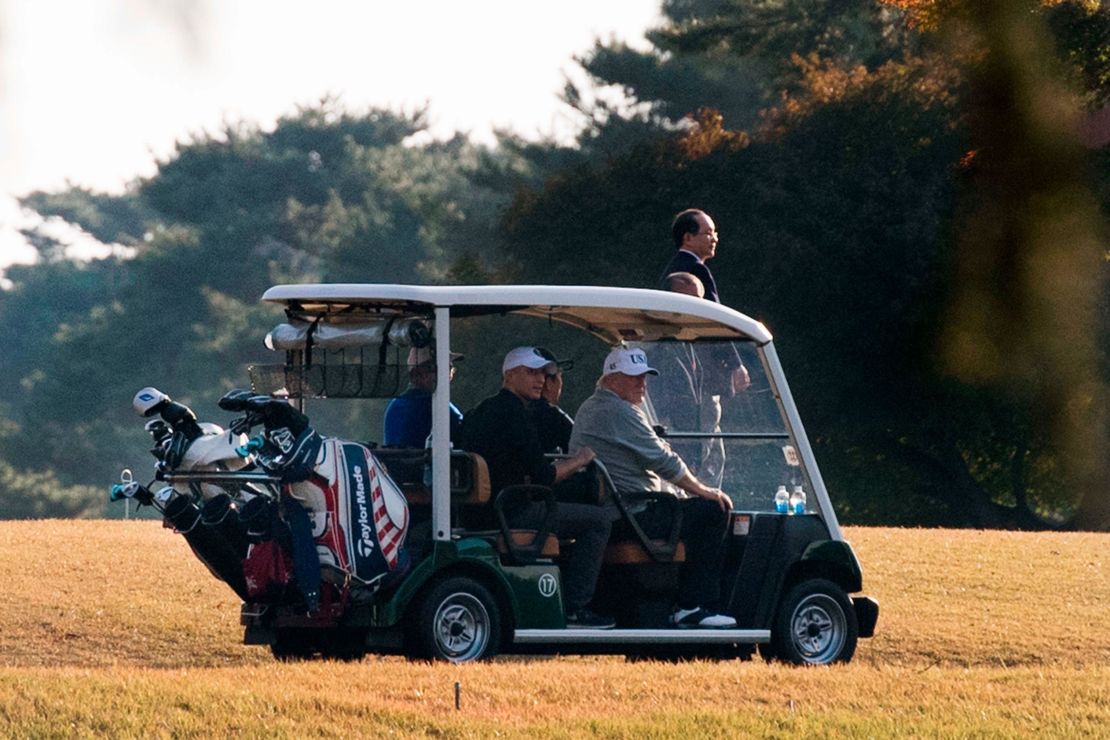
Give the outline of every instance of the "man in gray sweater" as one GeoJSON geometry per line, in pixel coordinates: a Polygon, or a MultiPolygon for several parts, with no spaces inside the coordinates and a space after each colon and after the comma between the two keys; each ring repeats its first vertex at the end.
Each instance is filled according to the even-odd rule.
{"type": "MultiPolygon", "coordinates": [[[[640,407],[645,395],[647,376],[659,373],[648,365],[646,354],[640,349],[618,347],[608,354],[595,392],[579,408],[570,442],[570,453],[582,448],[590,448],[607,469],[618,492],[663,491],[662,480],[666,480],[689,495],[679,501],[682,517],[681,537],[685,543],[687,558],[681,569],[677,606],[671,618],[673,626],[685,628],[732,628],[737,624],[731,616],[713,613],[710,608],[719,598],[721,560],[732,501],[722,490],[704,485],[696,478],[679,455],[655,433],[640,407]]],[[[670,530],[670,508],[648,500],[633,512],[637,521],[649,537],[665,537],[670,530]]],[[[617,522],[613,529],[615,538],[632,531],[625,522],[617,522]]]]}

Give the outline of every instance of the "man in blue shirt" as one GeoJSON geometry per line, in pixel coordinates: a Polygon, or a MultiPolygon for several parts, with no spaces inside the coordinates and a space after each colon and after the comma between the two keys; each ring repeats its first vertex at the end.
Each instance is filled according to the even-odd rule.
{"type": "MultiPolygon", "coordinates": [[[[403,394],[391,400],[386,409],[384,421],[384,445],[390,447],[420,448],[424,447],[432,425],[431,401],[436,382],[435,356],[431,348],[412,348],[408,354],[409,387],[403,394]]],[[[455,440],[462,421],[462,412],[450,403],[450,437],[455,440]]],[[[463,359],[463,354],[451,353],[450,377],[453,381],[456,369],[455,363],[463,359]]]]}

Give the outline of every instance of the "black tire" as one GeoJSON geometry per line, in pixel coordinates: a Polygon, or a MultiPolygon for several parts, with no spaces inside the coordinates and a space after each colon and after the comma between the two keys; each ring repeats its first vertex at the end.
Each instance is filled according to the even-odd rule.
{"type": "Polygon", "coordinates": [[[336,628],[328,631],[321,645],[321,654],[325,658],[346,662],[358,662],[367,654],[366,641],[366,630],[345,628],[336,628]]]}
{"type": "Polygon", "coordinates": [[[273,641],[270,646],[273,657],[280,661],[287,662],[301,661],[311,659],[316,653],[318,648],[315,634],[313,630],[290,628],[277,629],[273,641]]]}
{"type": "Polygon", "coordinates": [[[489,590],[479,582],[464,575],[447,578],[433,585],[420,601],[416,609],[411,642],[412,650],[417,657],[460,663],[490,658],[497,654],[500,643],[501,620],[497,602],[489,590]]]}
{"type": "Polygon", "coordinates": [[[850,661],[854,653],[858,637],[858,626],[855,612],[847,595],[842,588],[827,579],[810,579],[798,583],[789,590],[780,603],[772,629],[771,655],[780,660],[799,665],[821,665],[850,661]]]}

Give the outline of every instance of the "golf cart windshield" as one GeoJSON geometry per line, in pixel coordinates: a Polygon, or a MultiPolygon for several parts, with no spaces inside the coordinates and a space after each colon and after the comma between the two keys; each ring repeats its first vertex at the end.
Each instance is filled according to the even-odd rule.
{"type": "Polygon", "coordinates": [[[783,415],[753,342],[708,341],[680,342],[639,342],[659,375],[649,379],[645,412],[700,480],[728,491],[739,510],[756,511],[773,509],[773,495],[779,485],[805,485],[800,464],[784,422],[783,415]]]}

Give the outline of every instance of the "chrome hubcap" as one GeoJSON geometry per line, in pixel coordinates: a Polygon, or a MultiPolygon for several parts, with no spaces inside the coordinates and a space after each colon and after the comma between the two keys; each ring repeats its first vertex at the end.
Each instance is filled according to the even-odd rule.
{"type": "Polygon", "coordinates": [[[450,595],[440,603],[433,622],[437,647],[445,658],[453,662],[462,662],[479,658],[484,651],[489,639],[490,619],[487,610],[480,600],[469,593],[459,592],[450,595]]]}
{"type": "Polygon", "coordinates": [[[846,618],[842,609],[835,599],[825,594],[815,594],[805,598],[796,608],[791,623],[791,631],[794,644],[804,661],[813,664],[825,664],[833,661],[843,648],[847,635],[847,627],[846,618]]]}

